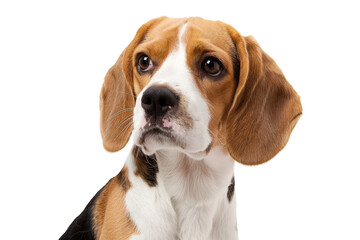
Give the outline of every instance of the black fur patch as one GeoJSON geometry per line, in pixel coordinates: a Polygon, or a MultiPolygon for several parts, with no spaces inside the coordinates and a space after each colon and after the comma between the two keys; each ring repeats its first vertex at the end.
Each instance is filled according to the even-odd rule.
{"type": "Polygon", "coordinates": [[[59,240],[95,240],[95,236],[93,226],[93,211],[96,200],[101,193],[104,188],[104,186],[102,189],[98,191],[94,197],[92,198],[83,211],[71,224],[66,231],[60,238],[59,240]]]}
{"type": "Polygon", "coordinates": [[[117,176],[117,178],[118,182],[125,192],[131,187],[131,183],[128,178],[128,169],[124,166],[123,168],[117,176]]]}
{"type": "Polygon", "coordinates": [[[135,175],[139,176],[151,187],[155,187],[157,184],[157,174],[159,171],[157,161],[155,155],[149,156],[145,155],[138,146],[134,146],[132,153],[135,159],[135,163],[137,168],[135,175]]]}
{"type": "Polygon", "coordinates": [[[232,177],[230,185],[228,186],[227,197],[229,201],[229,203],[232,199],[234,194],[235,184],[234,177],[232,177]]]}

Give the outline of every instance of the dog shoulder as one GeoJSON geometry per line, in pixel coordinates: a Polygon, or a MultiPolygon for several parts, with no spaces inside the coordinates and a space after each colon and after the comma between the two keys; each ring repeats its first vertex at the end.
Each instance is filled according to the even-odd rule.
{"type": "Polygon", "coordinates": [[[88,240],[105,239],[127,239],[136,232],[136,228],[128,214],[124,202],[125,197],[127,190],[132,186],[128,178],[128,171],[125,166],[118,175],[110,180],[91,200],[80,215],[74,220],[59,240],[67,240],[84,239],[88,240]]]}
{"type": "Polygon", "coordinates": [[[96,194],[90,201],[80,215],[74,219],[74,220],[70,225],[66,231],[60,238],[59,240],[71,240],[80,239],[95,240],[95,235],[93,225],[93,210],[96,203],[99,197],[102,193],[104,189],[107,185],[106,185],[101,189],[96,193],[96,194]]]}

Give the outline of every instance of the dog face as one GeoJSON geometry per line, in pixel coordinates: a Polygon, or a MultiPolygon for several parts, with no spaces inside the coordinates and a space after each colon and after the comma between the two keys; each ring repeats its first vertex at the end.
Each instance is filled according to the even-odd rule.
{"type": "MultiPolygon", "coordinates": [[[[219,40],[211,42],[209,36],[219,34],[218,30],[210,32],[212,23],[206,22],[201,23],[202,29],[191,22],[177,21],[171,24],[164,22],[157,26],[160,31],[155,35],[150,35],[134,50],[135,64],[134,78],[136,83],[145,83],[144,86],[134,88],[139,99],[135,103],[134,116],[134,143],[140,146],[145,154],[152,154],[156,151],[166,148],[175,148],[196,159],[204,157],[212,146],[214,140],[219,141],[215,137],[221,117],[222,119],[231,103],[236,85],[232,65],[237,58],[231,50],[231,38],[228,36],[219,40]],[[158,54],[165,49],[167,54],[158,54]],[[158,50],[154,49],[154,45],[158,46],[158,50]]],[[[158,32],[155,27],[154,32],[158,32]]]]}
{"type": "Polygon", "coordinates": [[[135,144],[139,146],[145,154],[150,155],[159,150],[174,149],[183,152],[194,159],[203,159],[214,146],[221,145],[224,152],[229,153],[233,159],[245,164],[258,164],[268,160],[284,147],[302,111],[299,97],[286,80],[281,71],[273,60],[263,52],[253,38],[244,38],[232,27],[223,23],[204,20],[199,18],[180,19],[158,18],[144,24],[138,31],[134,39],[124,51],[116,63],[108,72],[102,89],[100,106],[101,112],[101,130],[105,148],[110,151],[118,151],[126,144],[133,130],[135,144]]]}

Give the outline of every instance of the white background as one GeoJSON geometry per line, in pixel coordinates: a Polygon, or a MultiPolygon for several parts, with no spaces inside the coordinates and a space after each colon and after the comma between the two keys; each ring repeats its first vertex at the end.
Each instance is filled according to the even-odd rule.
{"type": "Polygon", "coordinates": [[[267,53],[275,59],[287,78],[302,98],[303,115],[284,150],[268,163],[253,168],[236,164],[236,186],[239,239],[253,240],[274,239],[278,240],[301,239],[360,239],[360,205],[359,108],[359,65],[360,59],[359,8],[354,1],[199,1],[150,1],[0,1],[0,191],[0,217],[1,239],[58,239],[72,221],[82,210],[94,194],[113,176],[119,172],[129,151],[129,147],[118,153],[110,154],[103,149],[99,128],[99,95],[103,79],[107,71],[134,36],[137,29],[149,19],[164,15],[175,17],[196,16],[214,20],[221,20],[232,25],[244,35],[253,35],[267,53]]]}

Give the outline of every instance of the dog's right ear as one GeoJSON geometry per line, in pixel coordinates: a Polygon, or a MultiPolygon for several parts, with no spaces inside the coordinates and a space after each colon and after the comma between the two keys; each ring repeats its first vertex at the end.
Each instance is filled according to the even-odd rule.
{"type": "Polygon", "coordinates": [[[151,27],[164,19],[165,17],[154,19],[145,24],[137,31],[136,35],[132,41],[120,56],[115,65],[110,68],[105,77],[100,96],[100,128],[104,147],[107,151],[114,152],[121,150],[127,143],[131,135],[132,129],[133,107],[134,109],[136,95],[135,95],[133,78],[134,60],[133,54],[136,47],[140,44],[151,27]]]}
{"type": "Polygon", "coordinates": [[[131,71],[126,66],[124,69],[124,56],[125,50],[121,55],[115,65],[110,68],[105,77],[100,96],[100,127],[104,148],[108,151],[113,152],[121,150],[127,143],[131,134],[132,128],[132,120],[133,110],[135,102],[133,89],[125,77],[125,71],[131,71]]]}

